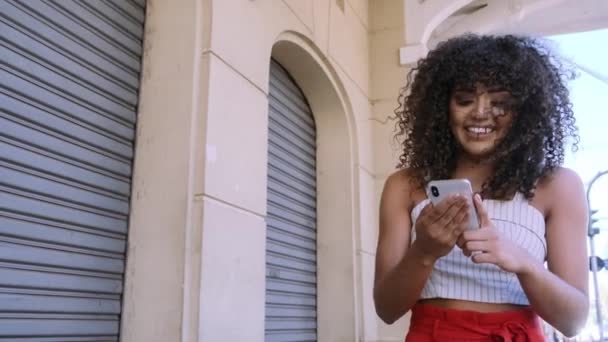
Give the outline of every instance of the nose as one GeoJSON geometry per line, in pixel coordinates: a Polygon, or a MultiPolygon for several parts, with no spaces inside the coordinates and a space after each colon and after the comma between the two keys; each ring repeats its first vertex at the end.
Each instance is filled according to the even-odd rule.
{"type": "Polygon", "coordinates": [[[477,104],[473,114],[476,118],[484,118],[490,115],[492,111],[492,106],[490,97],[485,94],[483,94],[479,96],[478,95],[477,104]]]}

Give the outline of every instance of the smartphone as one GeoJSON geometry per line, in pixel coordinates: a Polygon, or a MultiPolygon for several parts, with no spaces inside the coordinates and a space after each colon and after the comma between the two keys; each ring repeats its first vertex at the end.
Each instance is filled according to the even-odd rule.
{"type": "Polygon", "coordinates": [[[480,226],[477,214],[473,201],[473,193],[471,183],[466,179],[447,179],[445,180],[438,180],[430,181],[427,187],[427,195],[431,202],[436,205],[450,195],[459,194],[465,197],[469,204],[469,218],[468,229],[478,229],[480,226]]]}

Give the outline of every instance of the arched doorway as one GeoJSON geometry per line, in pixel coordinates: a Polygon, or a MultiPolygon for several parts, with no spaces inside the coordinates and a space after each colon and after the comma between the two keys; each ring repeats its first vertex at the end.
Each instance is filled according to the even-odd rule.
{"type": "Polygon", "coordinates": [[[284,68],[277,62],[272,59],[270,67],[268,155],[267,197],[266,278],[265,341],[317,340],[317,253],[316,230],[317,225],[316,200],[316,131],[314,119],[307,101],[300,89],[284,68]]]}
{"type": "Polygon", "coordinates": [[[358,211],[358,187],[355,167],[358,163],[357,154],[352,152],[358,150],[357,133],[355,129],[351,100],[335,68],[313,42],[295,32],[284,32],[277,37],[271,55],[297,83],[297,86],[305,97],[315,124],[316,195],[316,338],[321,341],[353,341],[359,339],[360,316],[357,285],[358,279],[355,246],[359,228],[356,218],[358,211]]]}

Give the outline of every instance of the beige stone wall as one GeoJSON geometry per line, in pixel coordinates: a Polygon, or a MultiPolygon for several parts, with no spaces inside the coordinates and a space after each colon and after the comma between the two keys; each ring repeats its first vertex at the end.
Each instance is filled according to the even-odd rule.
{"type": "Polygon", "coordinates": [[[371,297],[377,222],[378,195],[385,178],[395,164],[390,147],[391,124],[381,124],[393,111],[405,71],[399,66],[398,50],[403,44],[403,0],[179,0],[148,0],[144,62],[137,141],[122,334],[124,341],[264,341],[264,325],[266,178],[269,62],[272,55],[292,74],[310,102],[318,129],[319,340],[331,342],[352,341],[402,341],[405,327],[404,321],[388,328],[377,319],[371,297]]]}
{"type": "MultiPolygon", "coordinates": [[[[377,239],[377,228],[372,222],[377,225],[379,200],[384,183],[389,174],[393,173],[398,162],[399,148],[398,143],[394,141],[395,127],[394,112],[398,105],[397,99],[399,91],[405,84],[407,69],[400,64],[399,49],[405,45],[404,10],[404,1],[398,0],[372,0],[371,25],[371,85],[372,121],[374,137],[373,151],[375,168],[372,177],[373,194],[368,197],[374,199],[374,203],[364,207],[372,211],[373,218],[368,225],[370,228],[366,237],[368,243],[364,245],[365,257],[368,261],[364,263],[364,273],[370,273],[368,283],[372,282],[373,261],[377,239]]],[[[381,341],[401,341],[409,324],[409,315],[389,326],[378,320],[377,335],[381,341]]],[[[366,311],[370,316],[376,314],[371,309],[366,311]]],[[[371,295],[371,290],[365,294],[371,295]]]]}
{"type": "Polygon", "coordinates": [[[147,10],[134,169],[121,333],[122,341],[181,341],[183,328],[190,326],[198,311],[197,301],[199,289],[198,284],[200,264],[200,231],[202,216],[202,201],[193,194],[200,185],[201,172],[200,153],[203,148],[204,119],[201,109],[206,98],[202,85],[209,70],[201,54],[205,31],[200,28],[203,24],[203,2],[183,0],[177,7],[173,1],[149,0],[147,10]]]}

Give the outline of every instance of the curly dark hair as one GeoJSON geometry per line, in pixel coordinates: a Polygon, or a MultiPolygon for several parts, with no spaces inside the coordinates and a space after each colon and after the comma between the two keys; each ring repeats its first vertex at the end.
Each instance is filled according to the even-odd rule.
{"type": "Polygon", "coordinates": [[[455,169],[460,148],[451,131],[449,121],[449,102],[451,94],[456,86],[471,90],[477,82],[489,87],[499,86],[511,93],[514,102],[510,104],[515,117],[510,130],[490,158],[496,165],[493,176],[483,184],[482,195],[489,198],[507,199],[519,190],[528,199],[532,198],[538,181],[548,176],[563,163],[566,138],[573,137],[572,150],[576,150],[579,139],[566,83],[574,77],[574,73],[554,55],[546,42],[536,38],[510,35],[499,36],[467,34],[442,42],[424,58],[408,73],[406,86],[402,88],[398,100],[400,105],[395,111],[397,118],[397,133],[395,137],[402,147],[398,168],[407,167],[413,172],[414,180],[421,187],[426,186],[429,180],[450,178],[455,169]]]}

